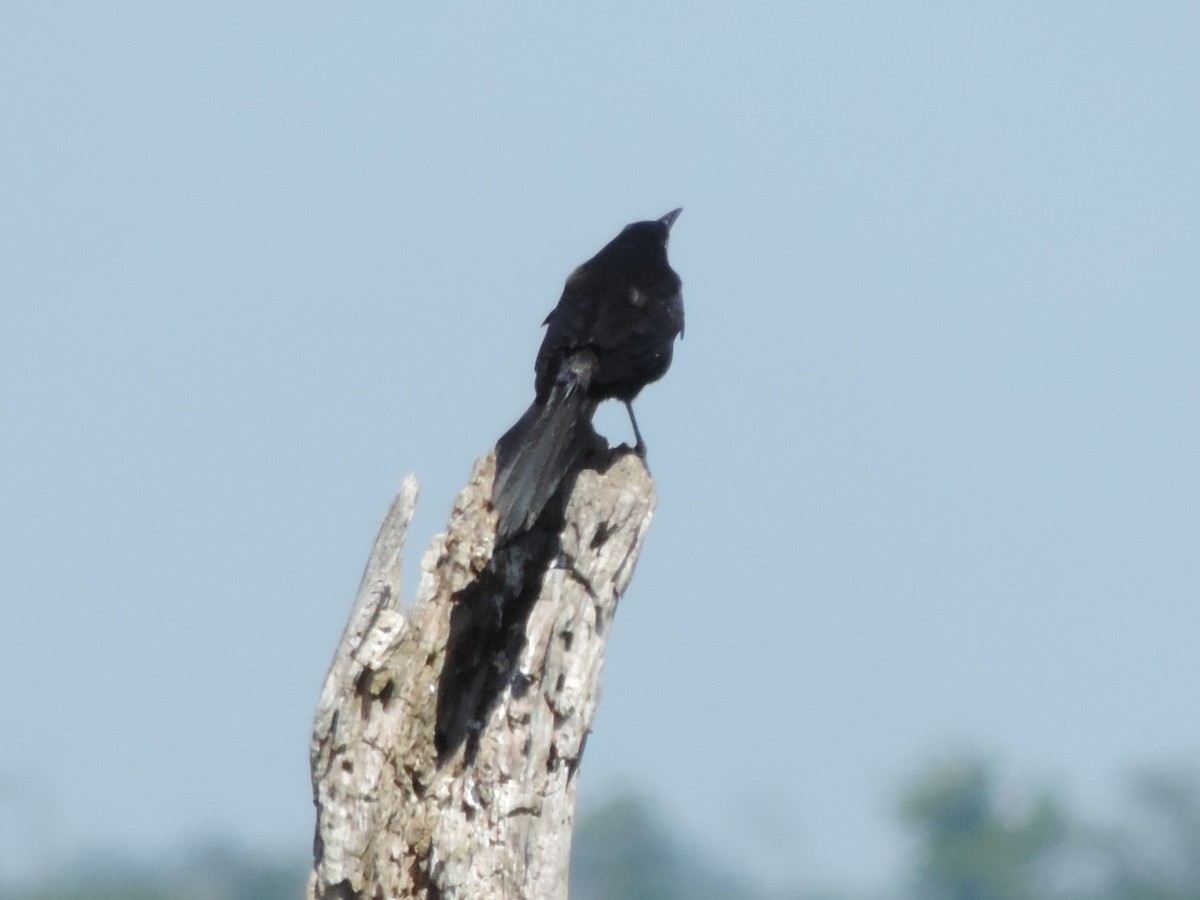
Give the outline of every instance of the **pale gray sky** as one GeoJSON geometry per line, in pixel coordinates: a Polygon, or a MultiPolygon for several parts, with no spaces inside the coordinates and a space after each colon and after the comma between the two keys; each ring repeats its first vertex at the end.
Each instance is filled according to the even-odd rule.
{"type": "MultiPolygon", "coordinates": [[[[611,642],[602,708],[582,771],[585,803],[622,784],[645,790],[705,844],[781,878],[870,885],[896,871],[899,848],[889,815],[898,784],[930,755],[973,746],[1069,788],[1077,802],[1100,808],[1129,764],[1200,755],[1200,422],[1200,11],[1195,4],[641,4],[410,7],[396,4],[9,4],[0,14],[0,664],[5,714],[0,766],[10,820],[43,809],[46,854],[103,846],[149,851],[225,830],[262,847],[305,849],[312,833],[306,750],[311,711],[378,521],[406,471],[424,482],[414,545],[437,531],[472,463],[528,404],[540,324],[569,272],[629,221],[685,207],[671,241],[689,318],[673,371],[638,402],[661,506],[611,642]]],[[[624,439],[622,415],[602,414],[601,426],[624,439]]]]}

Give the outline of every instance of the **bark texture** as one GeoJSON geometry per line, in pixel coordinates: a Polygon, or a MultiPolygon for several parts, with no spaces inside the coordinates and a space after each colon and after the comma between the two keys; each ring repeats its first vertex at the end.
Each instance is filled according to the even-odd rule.
{"type": "Polygon", "coordinates": [[[416,501],[416,482],[408,478],[385,518],[325,683],[316,713],[311,754],[317,822],[309,898],[538,898],[565,898],[578,767],[599,697],[599,671],[618,599],[628,584],[655,506],[654,486],[641,460],[632,454],[605,450],[578,477],[566,498],[541,527],[495,547],[496,517],[490,506],[495,455],[480,460],[455,504],[445,535],[437,536],[423,559],[418,596],[406,616],[399,603],[400,549],[416,501]]]}

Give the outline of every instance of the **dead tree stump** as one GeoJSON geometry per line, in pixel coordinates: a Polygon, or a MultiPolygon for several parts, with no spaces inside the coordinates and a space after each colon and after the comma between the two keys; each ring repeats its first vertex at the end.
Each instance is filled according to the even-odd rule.
{"type": "Polygon", "coordinates": [[[310,755],[317,819],[310,900],[492,898],[552,900],[565,897],[578,768],[599,698],[599,672],[618,600],[628,584],[656,503],[653,484],[643,462],[630,452],[603,450],[579,474],[557,510],[534,529],[496,548],[496,516],[490,505],[495,455],[479,460],[453,509],[445,534],[437,536],[423,558],[417,597],[407,613],[400,605],[400,552],[416,499],[416,482],[408,477],[381,527],[346,628],[329,669],[316,714],[310,755]]]}

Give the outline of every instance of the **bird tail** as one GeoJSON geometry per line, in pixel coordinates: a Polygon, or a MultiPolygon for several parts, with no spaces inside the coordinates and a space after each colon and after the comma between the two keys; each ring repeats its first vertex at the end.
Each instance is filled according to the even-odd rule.
{"type": "Polygon", "coordinates": [[[493,487],[492,502],[499,515],[497,534],[500,540],[532,526],[587,448],[590,422],[596,403],[588,399],[579,384],[559,382],[544,403],[535,402],[497,443],[497,472],[493,487]]]}

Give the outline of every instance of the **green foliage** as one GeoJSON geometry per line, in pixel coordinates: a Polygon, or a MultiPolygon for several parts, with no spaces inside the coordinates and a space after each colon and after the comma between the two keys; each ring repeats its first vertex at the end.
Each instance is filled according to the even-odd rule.
{"type": "Polygon", "coordinates": [[[1029,802],[1005,806],[1001,800],[993,770],[980,760],[962,760],[932,767],[908,790],[901,804],[901,817],[917,834],[919,852],[915,882],[922,897],[932,900],[1019,900],[1046,895],[1041,883],[1049,878],[1059,857],[1064,853],[1070,826],[1060,803],[1050,794],[1041,794],[1029,802]]]}
{"type": "Polygon", "coordinates": [[[740,900],[755,900],[755,893],[733,874],[685,847],[676,834],[653,813],[645,800],[626,794],[615,799],[581,820],[573,841],[570,894],[573,900],[740,900]]]}
{"type": "Polygon", "coordinates": [[[205,845],[192,851],[179,862],[148,866],[110,859],[77,865],[51,884],[18,892],[0,892],[0,900],[19,897],[23,900],[200,900],[296,900],[303,897],[307,866],[303,857],[286,862],[266,861],[222,843],[205,845]]]}
{"type": "Polygon", "coordinates": [[[1057,797],[1047,792],[1008,799],[1001,791],[994,770],[980,759],[967,759],[929,767],[905,793],[900,814],[916,839],[917,857],[913,883],[921,900],[1200,900],[1200,776],[1195,769],[1153,769],[1138,774],[1130,784],[1128,805],[1118,827],[1099,826],[1074,820],[1057,797]]]}
{"type": "MultiPolygon", "coordinates": [[[[914,843],[913,895],[921,900],[1200,900],[1200,770],[1182,768],[1145,770],[1131,781],[1128,804],[1117,827],[1079,822],[1053,793],[1004,789],[993,767],[975,758],[927,766],[903,793],[900,816],[914,843]]],[[[616,798],[580,820],[574,839],[570,897],[580,900],[764,900],[747,873],[731,870],[729,862],[693,847],[643,799],[628,795],[616,798]]],[[[266,862],[224,843],[197,848],[174,863],[145,867],[110,861],[79,867],[41,889],[0,890],[0,900],[255,900],[294,900],[303,896],[308,861],[266,862]]],[[[815,900],[816,895],[796,892],[790,900],[815,900]]]]}
{"type": "Polygon", "coordinates": [[[1131,808],[1123,818],[1124,825],[1100,841],[1107,851],[1110,868],[1110,897],[1114,900],[1200,900],[1200,770],[1179,767],[1143,770],[1132,778],[1129,790],[1131,808]]]}

